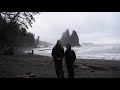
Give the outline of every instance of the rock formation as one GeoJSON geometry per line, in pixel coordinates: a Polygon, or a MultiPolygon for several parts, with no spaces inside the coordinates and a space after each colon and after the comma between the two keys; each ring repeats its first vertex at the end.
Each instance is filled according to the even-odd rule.
{"type": "Polygon", "coordinates": [[[64,46],[68,43],[69,43],[70,34],[68,29],[62,34],[61,41],[63,46],[64,46]]]}
{"type": "Polygon", "coordinates": [[[73,31],[70,37],[70,42],[71,46],[80,46],[79,42],[79,38],[76,32],[77,31],[73,31]]]}
{"type": "Polygon", "coordinates": [[[71,37],[69,32],[68,28],[63,34],[61,38],[62,45],[65,46],[67,45],[65,44],[71,44],[72,47],[76,46],[80,46],[79,42],[79,38],[76,32],[77,31],[73,31],[71,35],[71,37]]]}

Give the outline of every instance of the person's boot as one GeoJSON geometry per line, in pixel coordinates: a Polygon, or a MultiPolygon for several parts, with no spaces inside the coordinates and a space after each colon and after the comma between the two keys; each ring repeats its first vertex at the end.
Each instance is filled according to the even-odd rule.
{"type": "Polygon", "coordinates": [[[64,72],[62,70],[61,72],[61,78],[66,78],[64,76],[64,72]]]}
{"type": "Polygon", "coordinates": [[[57,78],[61,78],[60,73],[58,70],[56,70],[57,78]]]}
{"type": "Polygon", "coordinates": [[[61,78],[65,78],[64,75],[61,75],[61,78]]]}

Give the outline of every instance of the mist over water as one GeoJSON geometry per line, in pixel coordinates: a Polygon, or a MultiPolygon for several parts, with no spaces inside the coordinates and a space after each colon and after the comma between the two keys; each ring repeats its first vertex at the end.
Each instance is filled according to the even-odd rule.
{"type": "Polygon", "coordinates": [[[66,29],[69,29],[71,34],[74,29],[76,31],[79,37],[79,42],[82,43],[90,42],[92,43],[101,44],[116,43],[120,43],[120,34],[119,36],[120,30],[120,24],[119,26],[120,20],[120,12],[44,12],[40,14],[42,15],[38,15],[34,18],[36,18],[36,22],[33,24],[32,28],[29,28],[28,31],[32,32],[36,35],[34,36],[40,36],[40,40],[47,41],[48,41],[51,43],[55,44],[58,39],[60,39],[61,36],[63,32],[65,32],[66,29]]]}
{"type": "MultiPolygon", "coordinates": [[[[120,43],[120,34],[119,36],[120,30],[120,24],[119,26],[120,20],[120,12],[45,12],[40,15],[36,16],[36,22],[32,25],[34,26],[27,31],[32,31],[36,36],[40,36],[40,40],[47,41],[48,41],[53,44],[55,44],[57,40],[61,38],[63,31],[64,33],[66,29],[68,29],[70,30],[70,34],[74,29],[77,32],[79,39],[80,44],[89,42],[91,43],[95,43],[95,45],[82,45],[82,47],[75,47],[71,48],[76,52],[77,59],[81,58],[90,59],[103,59],[120,60],[120,44],[116,44],[116,43],[120,43]]],[[[51,57],[52,48],[53,46],[46,48],[36,48],[34,49],[34,53],[40,55],[49,56],[51,57]]],[[[66,49],[65,47],[64,49],[66,49]]],[[[28,52],[27,50],[26,52],[28,52]]]]}

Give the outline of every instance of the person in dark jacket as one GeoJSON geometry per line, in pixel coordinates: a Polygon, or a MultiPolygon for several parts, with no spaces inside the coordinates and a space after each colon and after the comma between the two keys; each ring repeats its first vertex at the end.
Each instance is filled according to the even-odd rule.
{"type": "Polygon", "coordinates": [[[64,78],[64,74],[62,66],[62,63],[64,55],[64,48],[62,47],[61,42],[62,41],[58,40],[56,45],[54,46],[52,50],[52,54],[55,66],[56,72],[58,78],[64,78]]]}
{"type": "Polygon", "coordinates": [[[67,50],[65,52],[65,61],[67,66],[68,72],[68,78],[74,78],[74,64],[76,57],[76,55],[74,51],[72,50],[71,49],[71,45],[69,44],[66,45],[67,50]]]}

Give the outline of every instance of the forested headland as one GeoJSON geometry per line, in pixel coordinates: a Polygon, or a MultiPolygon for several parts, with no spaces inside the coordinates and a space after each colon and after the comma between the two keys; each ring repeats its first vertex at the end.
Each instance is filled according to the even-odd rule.
{"type": "Polygon", "coordinates": [[[39,38],[35,39],[35,35],[33,33],[29,32],[27,32],[27,30],[30,25],[31,28],[34,21],[35,23],[35,19],[34,16],[41,13],[37,12],[0,12],[0,50],[5,49],[12,47],[14,48],[17,47],[18,49],[18,47],[22,48],[20,47],[25,48],[32,47],[36,47],[38,43],[38,39],[39,38]]]}

